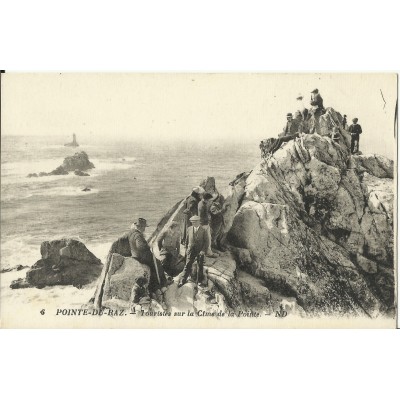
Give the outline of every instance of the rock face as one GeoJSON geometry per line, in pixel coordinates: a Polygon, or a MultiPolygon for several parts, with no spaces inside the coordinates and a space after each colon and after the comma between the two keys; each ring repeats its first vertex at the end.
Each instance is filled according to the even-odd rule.
{"type": "Polygon", "coordinates": [[[90,162],[87,153],[83,151],[76,153],[72,156],[66,157],[63,162],[62,167],[67,171],[74,171],[76,170],[85,171],[89,169],[95,168],[92,162],[90,162]]]}
{"type": "Polygon", "coordinates": [[[78,176],[90,176],[90,174],[84,172],[77,169],[77,170],[74,171],[74,174],[78,176]]]}
{"type": "Polygon", "coordinates": [[[138,277],[144,277],[149,283],[150,273],[150,268],[146,265],[142,264],[131,257],[124,257],[116,253],[114,253],[111,258],[108,271],[105,276],[102,300],[102,306],[113,308],[114,306],[128,308],[130,303],[131,290],[138,277]]]}
{"type": "MultiPolygon", "coordinates": [[[[393,205],[394,174],[392,161],[377,155],[350,155],[350,135],[341,128],[342,116],[329,107],[319,121],[309,121],[319,133],[307,134],[284,144],[272,155],[267,156],[252,171],[239,174],[229,185],[225,198],[228,207],[224,215],[224,244],[230,249],[216,258],[205,258],[205,282],[212,293],[211,300],[190,283],[178,289],[175,283],[168,288],[165,299],[169,307],[178,309],[187,307],[208,309],[261,310],[268,314],[281,310],[301,316],[319,316],[323,315],[375,317],[383,315],[393,317],[395,309],[393,205]]],[[[115,253],[128,257],[131,253],[125,236],[113,244],[96,293],[95,303],[101,308],[107,301],[107,272],[115,253]]],[[[157,239],[174,220],[183,226],[184,200],[180,200],[161,220],[148,241],[157,255],[157,239]]],[[[200,183],[208,192],[216,193],[215,180],[209,177],[200,183]]],[[[126,299],[129,288],[124,288],[116,278],[118,297],[126,299]]],[[[121,267],[121,275],[135,273],[127,267],[121,267]]],[[[144,267],[136,265],[138,271],[144,267]]]]}
{"type": "Polygon", "coordinates": [[[55,175],[68,175],[69,171],[74,171],[75,175],[84,176],[91,176],[87,173],[83,172],[89,169],[95,168],[94,163],[90,162],[88,156],[86,152],[82,151],[74,154],[73,156],[66,157],[61,165],[52,171],[48,173],[44,172],[36,173],[31,173],[26,176],[30,178],[55,175]]]}
{"type": "Polygon", "coordinates": [[[320,135],[314,134],[293,140],[285,145],[272,156],[260,163],[246,179],[242,202],[235,214],[228,235],[229,242],[235,247],[249,251],[249,256],[243,267],[252,274],[263,279],[268,287],[295,297],[308,313],[332,313],[366,315],[372,316],[392,311],[394,304],[393,209],[393,162],[381,156],[371,155],[350,156],[349,147],[349,134],[340,128],[341,116],[331,108],[320,120],[320,135]],[[329,138],[335,127],[339,128],[340,138],[337,143],[329,138]]]}
{"type": "Polygon", "coordinates": [[[60,240],[46,241],[41,244],[41,252],[42,258],[35,263],[27,273],[24,281],[18,282],[14,281],[11,287],[14,288],[32,286],[40,288],[47,286],[60,285],[72,285],[80,287],[93,281],[101,274],[102,268],[101,261],[90,252],[83,243],[72,239],[62,239],[60,240]]]}

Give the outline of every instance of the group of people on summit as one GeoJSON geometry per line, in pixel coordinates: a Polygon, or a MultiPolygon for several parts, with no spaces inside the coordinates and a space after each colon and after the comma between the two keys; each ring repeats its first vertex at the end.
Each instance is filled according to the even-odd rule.
{"type": "MultiPolygon", "coordinates": [[[[323,104],[323,99],[317,88],[311,92],[311,96],[308,107],[304,103],[304,97],[300,93],[296,99],[297,102],[295,116],[291,113],[287,113],[286,117],[287,121],[283,128],[282,132],[278,135],[278,138],[271,138],[261,142],[260,147],[263,157],[272,154],[280,148],[282,144],[305,134],[319,133],[319,122],[320,118],[326,111],[323,104]],[[313,124],[309,122],[313,116],[313,124]]],[[[359,140],[362,129],[358,122],[358,118],[353,118],[353,124],[347,127],[347,116],[344,115],[341,128],[348,131],[351,136],[351,153],[354,154],[359,151],[359,140]]],[[[339,128],[336,128],[332,135],[332,140],[339,141],[339,128]]]]}
{"type": "Polygon", "coordinates": [[[205,257],[217,258],[220,253],[225,251],[224,242],[224,214],[229,206],[217,191],[213,194],[207,192],[200,186],[196,186],[185,200],[183,212],[184,216],[182,231],[179,223],[174,221],[157,237],[157,245],[159,252],[159,259],[156,258],[144,235],[145,229],[149,226],[143,217],[134,222],[129,233],[128,238],[132,256],[140,262],[150,267],[150,277],[148,283],[144,277],[137,278],[131,294],[132,307],[150,303],[152,298],[158,302],[162,307],[166,308],[164,297],[168,285],[173,282],[173,277],[176,273],[175,266],[184,260],[184,267],[178,283],[178,288],[183,286],[188,280],[191,274],[193,264],[196,260],[198,266],[196,283],[200,286],[204,286],[204,269],[205,257]],[[185,249],[185,257],[181,256],[181,244],[185,249]]]}

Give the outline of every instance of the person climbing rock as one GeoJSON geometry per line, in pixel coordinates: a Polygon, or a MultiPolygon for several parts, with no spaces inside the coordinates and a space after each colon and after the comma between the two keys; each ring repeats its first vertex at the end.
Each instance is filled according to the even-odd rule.
{"type": "Polygon", "coordinates": [[[194,215],[198,215],[198,203],[200,202],[202,194],[204,193],[204,189],[199,186],[193,188],[190,196],[186,199],[185,204],[185,208],[183,212],[185,216],[183,224],[181,243],[184,244],[186,231],[190,224],[189,219],[194,215]]]}
{"type": "Polygon", "coordinates": [[[130,308],[131,312],[136,312],[140,311],[144,307],[148,307],[151,303],[151,299],[148,290],[146,286],[147,280],[145,277],[138,277],[135,282],[132,288],[131,295],[131,303],[130,308]]]}
{"type": "Polygon", "coordinates": [[[358,118],[354,118],[352,121],[353,123],[349,128],[349,132],[351,135],[351,154],[356,154],[359,150],[359,142],[360,134],[362,133],[362,129],[360,125],[358,123],[358,118]]]}
{"type": "Polygon", "coordinates": [[[209,246],[209,240],[207,232],[200,224],[200,216],[192,216],[189,221],[193,224],[187,230],[185,242],[186,254],[186,263],[179,282],[178,284],[178,288],[182,287],[186,282],[192,271],[192,267],[195,260],[197,261],[198,269],[198,281],[200,286],[203,286],[204,273],[203,271],[205,254],[209,246]]]}
{"type": "Polygon", "coordinates": [[[179,261],[180,255],[180,239],[181,233],[179,225],[176,221],[173,221],[169,227],[159,237],[157,243],[159,250],[161,264],[164,270],[170,277],[175,275],[175,272],[173,268],[179,261]]]}
{"type": "Polygon", "coordinates": [[[210,225],[211,229],[211,248],[221,251],[226,251],[226,248],[224,246],[224,214],[229,206],[231,204],[224,204],[224,197],[217,192],[212,198],[212,201],[210,207],[211,221],[210,225]]]}
{"type": "Polygon", "coordinates": [[[211,245],[211,229],[210,224],[211,220],[210,209],[210,200],[213,196],[209,193],[205,192],[202,197],[202,199],[198,205],[198,217],[199,215],[201,225],[206,232],[208,236],[208,243],[209,245],[206,251],[206,256],[214,258],[218,256],[212,252],[211,245]]]}
{"type": "Polygon", "coordinates": [[[162,265],[158,264],[156,259],[153,255],[149,246],[144,236],[145,229],[148,227],[146,219],[142,218],[138,218],[138,220],[132,224],[128,237],[130,247],[132,256],[134,258],[140,262],[149,266],[150,268],[150,276],[149,289],[151,293],[154,293],[158,301],[161,297],[159,296],[166,291],[167,281],[162,265]]]}

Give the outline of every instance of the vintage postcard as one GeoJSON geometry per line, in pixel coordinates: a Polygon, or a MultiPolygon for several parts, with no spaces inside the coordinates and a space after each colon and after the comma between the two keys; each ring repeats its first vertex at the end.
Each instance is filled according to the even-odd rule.
{"type": "Polygon", "coordinates": [[[397,224],[397,75],[392,73],[358,74],[166,73],[5,73],[1,73],[1,274],[0,323],[2,328],[395,328],[397,324],[397,248],[395,228],[397,224]]]}

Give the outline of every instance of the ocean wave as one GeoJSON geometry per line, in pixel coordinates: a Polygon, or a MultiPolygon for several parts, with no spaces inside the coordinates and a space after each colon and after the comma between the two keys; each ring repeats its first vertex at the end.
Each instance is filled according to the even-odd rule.
{"type": "Polygon", "coordinates": [[[1,256],[0,260],[1,268],[7,267],[12,267],[19,264],[32,266],[37,260],[41,259],[40,248],[40,244],[32,244],[32,236],[23,236],[21,235],[15,238],[1,238],[1,256]]]}
{"type": "Polygon", "coordinates": [[[94,175],[98,175],[104,172],[112,170],[124,170],[132,168],[134,166],[133,162],[135,161],[133,157],[129,161],[127,157],[123,162],[122,158],[117,160],[113,159],[95,159],[91,160],[95,166],[95,169],[91,170],[90,173],[94,175]]]}
{"type": "Polygon", "coordinates": [[[83,191],[83,187],[69,186],[62,186],[58,187],[55,187],[35,192],[32,193],[32,196],[84,196],[99,193],[99,189],[95,188],[90,188],[90,191],[83,191]]]}
{"type": "Polygon", "coordinates": [[[82,186],[60,186],[48,188],[35,188],[28,192],[23,192],[19,190],[14,191],[6,192],[2,189],[2,201],[10,201],[20,199],[26,199],[38,196],[54,197],[59,196],[86,196],[95,194],[99,193],[99,189],[95,188],[90,188],[90,184],[88,187],[91,191],[83,191],[84,187],[82,186]]]}

